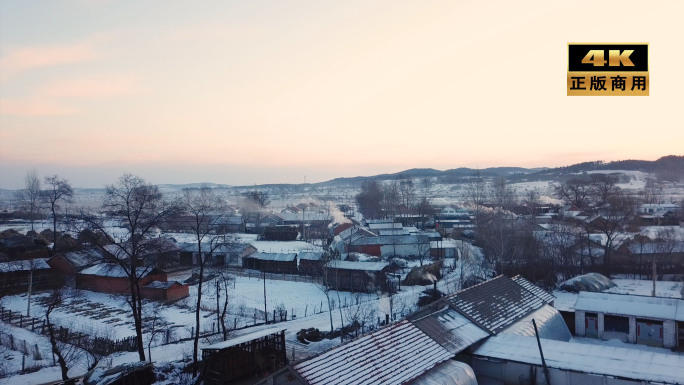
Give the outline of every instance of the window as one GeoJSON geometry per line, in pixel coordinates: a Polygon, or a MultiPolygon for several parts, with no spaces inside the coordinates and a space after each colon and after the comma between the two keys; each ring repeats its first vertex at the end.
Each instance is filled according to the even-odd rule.
{"type": "Polygon", "coordinates": [[[609,315],[604,315],[604,331],[617,332],[625,333],[629,334],[629,319],[626,317],[617,316],[609,315]]]}

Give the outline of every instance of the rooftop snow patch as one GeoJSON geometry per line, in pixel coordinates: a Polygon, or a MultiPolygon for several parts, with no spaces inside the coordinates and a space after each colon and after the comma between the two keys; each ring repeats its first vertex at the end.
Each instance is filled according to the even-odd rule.
{"type": "Polygon", "coordinates": [[[416,314],[419,318],[411,319],[411,322],[422,331],[453,354],[457,354],[477,342],[489,336],[490,334],[462,315],[450,307],[444,302],[442,307],[435,311],[427,310],[431,312],[426,315],[423,311],[416,314]]]}
{"type": "Polygon", "coordinates": [[[507,277],[501,275],[490,280],[471,287],[448,297],[448,301],[460,312],[491,333],[495,334],[506,328],[528,314],[544,306],[546,302],[527,289],[507,277]]]}
{"type": "Polygon", "coordinates": [[[684,317],[677,318],[678,316],[684,316],[684,300],[668,298],[615,294],[602,293],[580,292],[574,310],[602,313],[650,318],[655,319],[684,321],[684,317]],[[677,311],[680,307],[683,311],[677,311]]]}
{"type": "Polygon", "coordinates": [[[381,271],[388,266],[389,266],[389,262],[356,262],[350,261],[330,260],[326,265],[326,267],[337,269],[351,270],[374,271],[381,271]]]}
{"type": "Polygon", "coordinates": [[[572,292],[578,292],[582,291],[591,292],[601,292],[617,285],[606,277],[598,273],[589,273],[575,277],[564,282],[559,285],[560,290],[572,292]]]}
{"type": "Polygon", "coordinates": [[[13,272],[21,271],[40,270],[50,269],[50,267],[47,263],[47,259],[43,258],[39,258],[31,260],[24,260],[5,262],[0,263],[0,272],[6,273],[13,272]]]}
{"type": "MultiPolygon", "coordinates": [[[[684,355],[663,353],[637,349],[541,339],[541,343],[546,363],[549,367],[563,370],[600,375],[614,376],[618,378],[675,384],[684,384],[684,355]]],[[[512,334],[500,334],[485,341],[473,354],[477,356],[531,364],[541,367],[541,360],[536,338],[529,336],[523,336],[512,334]]]]}
{"type": "Polygon", "coordinates": [[[408,321],[404,320],[322,354],[316,357],[295,365],[293,369],[311,385],[330,385],[403,384],[416,378],[429,371],[437,365],[450,359],[453,355],[408,321]]]}

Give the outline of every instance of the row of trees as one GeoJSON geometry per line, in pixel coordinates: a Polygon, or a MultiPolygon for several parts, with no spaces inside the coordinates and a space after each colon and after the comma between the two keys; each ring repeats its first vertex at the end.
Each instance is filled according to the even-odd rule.
{"type": "MultiPolygon", "coordinates": [[[[217,230],[226,212],[223,199],[211,188],[187,189],[177,199],[167,199],[157,187],[134,175],[124,174],[116,183],[107,186],[99,211],[81,209],[68,215],[70,226],[69,230],[88,237],[87,243],[101,251],[103,262],[117,264],[128,278],[129,286],[127,302],[133,319],[139,357],[142,362],[146,359],[143,338],[144,321],[141,280],[153,267],[144,260],[145,256],[163,251],[164,243],[158,240],[158,230],[164,227],[165,222],[172,221],[194,235],[197,245],[198,288],[196,306],[193,351],[194,370],[197,374],[198,344],[201,328],[200,312],[205,276],[205,267],[208,256],[226,240],[217,230]]],[[[62,211],[65,203],[73,202],[73,190],[68,181],[56,175],[44,178],[44,189],[36,171],[29,171],[26,176],[26,187],[17,195],[31,222],[40,217],[42,210],[48,209],[52,219],[53,229],[53,251],[58,242],[57,235],[61,216],[67,217],[67,213],[62,211]]],[[[224,317],[227,304],[227,292],[223,312],[224,317]]],[[[221,318],[219,306],[217,301],[217,315],[221,318]]],[[[49,310],[53,310],[56,303],[49,310]]]]}
{"type": "Polygon", "coordinates": [[[356,201],[359,207],[359,210],[366,218],[373,219],[384,217],[390,217],[410,211],[414,211],[421,217],[427,218],[435,213],[428,197],[418,198],[415,186],[411,179],[400,179],[383,184],[375,180],[368,180],[363,182],[361,186],[361,190],[356,196],[356,201]]]}

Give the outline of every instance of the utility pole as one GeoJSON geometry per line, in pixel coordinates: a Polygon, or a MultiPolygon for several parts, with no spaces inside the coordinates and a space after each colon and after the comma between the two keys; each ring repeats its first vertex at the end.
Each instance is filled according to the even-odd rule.
{"type": "Polygon", "coordinates": [[[262,271],[263,277],[263,283],[264,303],[264,309],[265,319],[265,323],[267,323],[268,314],[267,309],[266,289],[266,272],[264,271],[262,271]]]}
{"type": "Polygon", "coordinates": [[[652,296],[655,297],[656,295],[656,260],[654,256],[652,264],[652,296]]]}
{"type": "Polygon", "coordinates": [[[534,319],[532,321],[534,328],[540,354],[542,362],[543,369],[547,385],[551,385],[550,382],[550,378],[548,368],[546,364],[541,345],[538,331],[536,323],[534,319]]]}

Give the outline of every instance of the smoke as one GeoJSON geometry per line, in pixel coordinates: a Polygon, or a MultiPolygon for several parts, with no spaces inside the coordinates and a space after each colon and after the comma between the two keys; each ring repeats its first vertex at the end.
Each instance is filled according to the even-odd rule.
{"type": "Polygon", "coordinates": [[[352,222],[349,218],[345,217],[341,210],[340,211],[339,207],[331,202],[329,202],[329,208],[330,214],[333,218],[333,222],[339,224],[352,223],[352,222]]]}

